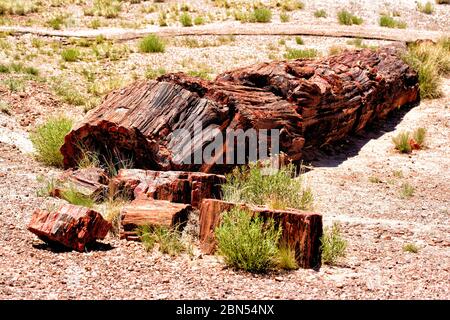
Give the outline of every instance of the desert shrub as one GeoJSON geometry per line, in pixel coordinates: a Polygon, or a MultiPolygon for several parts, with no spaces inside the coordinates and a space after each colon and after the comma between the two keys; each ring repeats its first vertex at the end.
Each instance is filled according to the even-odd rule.
{"type": "Polygon", "coordinates": [[[139,44],[139,50],[142,52],[146,53],[150,53],[165,52],[165,44],[161,38],[154,34],[144,37],[139,44]]]}
{"type": "Polygon", "coordinates": [[[60,149],[64,142],[64,138],[71,129],[73,124],[72,120],[63,116],[59,116],[50,118],[44,123],[36,128],[35,131],[29,135],[35,149],[37,159],[47,165],[55,166],[59,167],[62,166],[63,157],[60,151],[60,149]]]}
{"type": "Polygon", "coordinates": [[[336,55],[342,53],[345,49],[345,47],[337,45],[331,45],[333,46],[329,47],[328,52],[329,55],[336,55]]]}
{"type": "Polygon", "coordinates": [[[408,132],[400,132],[398,135],[392,138],[392,142],[394,143],[396,149],[402,153],[408,153],[412,151],[412,149],[410,143],[410,133],[408,132]]]}
{"type": "Polygon", "coordinates": [[[406,29],[407,25],[405,22],[401,21],[399,21],[388,15],[381,15],[379,21],[379,25],[383,27],[394,28],[406,29]]]}
{"type": "Polygon", "coordinates": [[[303,39],[301,38],[303,37],[297,36],[296,35],[295,40],[298,45],[303,45],[304,43],[303,39]]]}
{"type": "Polygon", "coordinates": [[[95,203],[93,199],[83,194],[73,186],[69,186],[68,188],[63,190],[61,194],[61,197],[65,200],[74,205],[84,206],[85,207],[91,208],[95,205],[93,204],[95,203]]]}
{"type": "Polygon", "coordinates": [[[421,127],[416,129],[415,129],[412,134],[412,139],[413,137],[414,142],[418,144],[420,148],[424,148],[425,146],[426,133],[426,129],[421,127]]]}
{"type": "Polygon", "coordinates": [[[193,23],[192,18],[189,13],[185,12],[184,13],[180,15],[180,23],[181,23],[183,27],[189,27],[193,26],[193,23]]]}
{"type": "Polygon", "coordinates": [[[103,16],[109,19],[118,17],[119,14],[121,10],[121,5],[120,1],[116,0],[94,0],[93,5],[93,10],[92,10],[95,14],[99,16],[103,16]]]}
{"type": "Polygon", "coordinates": [[[288,22],[290,21],[290,17],[289,14],[288,14],[285,12],[281,12],[280,15],[280,21],[284,23],[288,22]]]}
{"type": "Polygon", "coordinates": [[[412,185],[407,182],[406,182],[402,184],[400,188],[400,194],[402,198],[411,198],[414,194],[415,189],[414,188],[412,185]]]}
{"type": "Polygon", "coordinates": [[[321,10],[317,10],[314,12],[314,16],[317,18],[326,18],[327,16],[327,12],[323,9],[319,9],[321,10]]]}
{"type": "Polygon", "coordinates": [[[434,8],[433,4],[429,1],[424,5],[422,3],[418,2],[417,6],[419,11],[426,14],[433,14],[434,10],[434,8]]]}
{"type": "Polygon", "coordinates": [[[450,72],[450,53],[448,37],[440,40],[437,44],[424,43],[412,45],[408,48],[408,52],[404,56],[405,62],[418,72],[419,78],[420,94],[422,98],[436,99],[442,96],[441,81],[442,76],[447,76],[450,72]]]}
{"type": "Polygon", "coordinates": [[[12,92],[23,92],[25,89],[25,84],[23,79],[9,78],[3,81],[7,88],[12,92]]]}
{"type": "Polygon", "coordinates": [[[7,115],[11,115],[11,108],[10,104],[5,101],[1,100],[0,101],[0,113],[6,114],[7,115]]]}
{"type": "Polygon", "coordinates": [[[177,228],[171,228],[159,226],[152,226],[148,225],[146,226],[142,226],[138,228],[138,234],[146,250],[149,251],[153,250],[156,244],[158,243],[160,252],[174,256],[179,254],[183,252],[187,249],[181,239],[181,235],[177,228]]]}
{"type": "Polygon", "coordinates": [[[162,67],[155,69],[151,68],[147,68],[146,72],[145,73],[145,77],[148,79],[155,79],[162,75],[166,74],[166,70],[163,68],[162,67]]]}
{"type": "Polygon", "coordinates": [[[405,244],[402,249],[403,249],[404,252],[417,253],[418,253],[419,249],[418,248],[415,244],[411,243],[407,243],[409,244],[405,244]]]}
{"type": "Polygon", "coordinates": [[[196,16],[194,19],[194,24],[197,25],[204,25],[205,23],[205,19],[201,16],[196,16]]]}
{"type": "Polygon", "coordinates": [[[300,49],[288,48],[286,53],[284,54],[284,58],[289,59],[298,59],[313,58],[317,56],[319,52],[315,49],[310,48],[308,49],[300,49]]]}
{"type": "Polygon", "coordinates": [[[252,217],[251,213],[237,208],[235,208],[223,214],[220,226],[216,228],[215,233],[219,254],[224,257],[225,263],[229,266],[247,271],[259,273],[264,272],[275,267],[277,263],[278,253],[278,244],[281,234],[281,230],[275,227],[273,220],[264,221],[258,217],[252,217]]]}
{"type": "Polygon", "coordinates": [[[359,25],[363,23],[363,19],[357,16],[346,10],[342,10],[338,12],[338,21],[340,24],[347,25],[351,25],[356,24],[354,25],[359,25]]]}
{"type": "Polygon", "coordinates": [[[66,17],[62,15],[57,15],[47,21],[46,24],[47,26],[52,28],[56,30],[60,30],[62,27],[62,26],[66,24],[66,17]]]}
{"type": "Polygon", "coordinates": [[[252,14],[252,20],[259,23],[268,23],[271,21],[272,17],[272,13],[270,9],[268,8],[261,7],[261,8],[255,8],[252,14]]]}
{"type": "Polygon", "coordinates": [[[289,246],[285,244],[279,247],[278,252],[277,264],[278,268],[286,270],[291,270],[298,269],[299,267],[296,260],[295,254],[295,250],[289,246]]]}
{"type": "Polygon", "coordinates": [[[85,105],[86,103],[86,97],[84,96],[75,88],[70,83],[66,82],[56,82],[54,85],[54,89],[56,94],[61,97],[63,101],[69,104],[77,106],[85,105]]]}
{"type": "Polygon", "coordinates": [[[312,209],[313,197],[310,188],[304,186],[304,182],[301,178],[296,176],[296,169],[294,165],[290,164],[278,170],[273,170],[266,165],[253,163],[246,166],[235,168],[231,173],[227,175],[227,182],[222,185],[223,195],[224,200],[234,202],[241,202],[259,205],[267,205],[272,208],[277,209],[293,208],[300,209],[312,209]]]}
{"type": "Polygon", "coordinates": [[[8,73],[10,72],[10,68],[9,66],[4,64],[0,64],[0,73],[8,73]]]}
{"type": "Polygon", "coordinates": [[[39,75],[39,70],[37,68],[30,66],[28,66],[23,69],[23,71],[24,73],[35,76],[39,75]]]}
{"type": "Polygon", "coordinates": [[[345,253],[347,246],[347,241],[342,237],[339,223],[334,223],[331,228],[327,227],[324,228],[324,232],[321,238],[322,260],[323,263],[331,265],[335,265],[341,257],[345,257],[345,253]]]}
{"type": "Polygon", "coordinates": [[[73,62],[77,61],[80,57],[81,54],[79,50],[75,48],[69,48],[62,51],[61,54],[62,59],[67,62],[73,62]]]}
{"type": "Polygon", "coordinates": [[[97,29],[101,27],[102,25],[100,20],[98,19],[93,19],[89,24],[88,26],[93,29],[97,29]]]}

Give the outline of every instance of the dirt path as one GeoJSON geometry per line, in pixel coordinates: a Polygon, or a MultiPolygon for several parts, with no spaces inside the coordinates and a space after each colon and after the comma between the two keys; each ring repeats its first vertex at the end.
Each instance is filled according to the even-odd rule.
{"type": "Polygon", "coordinates": [[[157,26],[153,26],[143,29],[104,28],[100,29],[94,29],[56,30],[37,27],[7,26],[0,26],[0,31],[9,32],[19,34],[33,34],[43,36],[93,38],[102,35],[109,39],[130,40],[143,37],[148,34],[153,33],[166,37],[198,35],[305,35],[331,37],[342,37],[397,41],[408,42],[423,39],[437,40],[445,36],[450,36],[450,31],[439,31],[404,29],[392,29],[373,26],[334,26],[331,28],[325,25],[312,25],[286,24],[272,23],[269,28],[266,24],[242,24],[238,22],[227,22],[223,23],[217,23],[200,26],[195,26],[190,28],[168,27],[162,28],[157,26]]]}

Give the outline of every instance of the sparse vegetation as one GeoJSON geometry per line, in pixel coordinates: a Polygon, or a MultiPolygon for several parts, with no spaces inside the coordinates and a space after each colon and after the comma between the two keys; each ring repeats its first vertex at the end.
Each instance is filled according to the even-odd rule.
{"type": "Polygon", "coordinates": [[[424,5],[420,2],[417,3],[418,10],[423,13],[428,14],[433,14],[435,10],[433,4],[429,1],[424,5]]]}
{"type": "Polygon", "coordinates": [[[57,15],[47,21],[47,26],[52,28],[56,30],[61,30],[62,26],[64,26],[66,23],[66,16],[62,15],[57,15]]]}
{"type": "Polygon", "coordinates": [[[331,228],[327,227],[324,228],[324,232],[321,238],[322,258],[323,263],[331,265],[335,265],[339,260],[341,258],[345,257],[346,253],[345,253],[347,246],[347,241],[342,237],[339,223],[334,223],[331,228]]]}
{"type": "Polygon", "coordinates": [[[382,182],[380,178],[375,176],[370,176],[369,178],[369,182],[374,183],[380,183],[382,182]]]}
{"type": "Polygon", "coordinates": [[[155,69],[151,68],[147,68],[146,72],[145,73],[145,77],[148,79],[155,79],[160,76],[166,74],[166,70],[165,69],[160,67],[160,68],[155,69]]]}
{"type": "Polygon", "coordinates": [[[44,123],[36,128],[34,132],[29,135],[36,152],[36,156],[38,160],[47,165],[59,167],[62,166],[63,157],[60,151],[60,149],[64,142],[65,135],[71,130],[73,122],[69,118],[62,116],[50,118],[44,123]]]}
{"type": "Polygon", "coordinates": [[[414,253],[418,253],[419,249],[418,248],[415,244],[411,243],[407,243],[409,244],[405,244],[402,249],[403,249],[404,252],[414,253]]]}
{"type": "Polygon", "coordinates": [[[193,26],[193,23],[192,18],[189,13],[185,12],[180,16],[180,23],[181,23],[183,27],[189,27],[193,26]]]}
{"type": "Polygon", "coordinates": [[[0,101],[0,113],[6,114],[7,115],[11,115],[11,108],[10,104],[5,101],[1,100],[0,101]]]}
{"type": "Polygon", "coordinates": [[[73,186],[69,186],[69,187],[63,190],[61,194],[61,197],[70,203],[74,205],[84,206],[85,207],[92,208],[94,205],[94,200],[87,196],[83,194],[73,186]]]}
{"type": "Polygon", "coordinates": [[[400,190],[400,194],[402,198],[411,198],[414,194],[415,189],[414,188],[412,185],[407,182],[406,182],[402,184],[400,190]]]}
{"type": "Polygon", "coordinates": [[[62,59],[67,62],[73,62],[77,61],[80,57],[81,53],[80,52],[77,48],[69,48],[62,51],[61,54],[62,59]]]}
{"type": "Polygon", "coordinates": [[[317,18],[326,18],[327,16],[327,12],[323,9],[319,9],[321,10],[317,10],[314,12],[314,16],[317,18]]]}
{"type": "Polygon", "coordinates": [[[296,260],[295,254],[295,250],[287,245],[285,244],[279,247],[278,251],[278,255],[277,264],[278,268],[286,270],[294,270],[299,268],[299,267],[296,260]]]}
{"type": "Polygon", "coordinates": [[[312,48],[306,49],[302,49],[288,48],[286,54],[285,52],[284,57],[287,59],[300,59],[313,58],[317,56],[319,52],[315,49],[310,49],[312,48]]]}
{"type": "Polygon", "coordinates": [[[412,134],[412,137],[414,141],[419,147],[421,149],[425,147],[426,131],[426,129],[424,128],[418,128],[414,130],[412,134]]]}
{"type": "Polygon", "coordinates": [[[290,15],[287,13],[283,11],[283,12],[280,13],[280,21],[284,23],[289,22],[290,20],[290,15]]]}
{"type": "Polygon", "coordinates": [[[408,48],[408,52],[404,56],[404,60],[413,68],[418,72],[419,76],[420,94],[422,98],[434,99],[442,96],[441,81],[441,77],[450,74],[450,47],[448,38],[441,39],[437,44],[424,43],[412,45],[408,48]]]}
{"type": "Polygon", "coordinates": [[[386,15],[381,15],[379,21],[379,25],[383,27],[394,28],[406,29],[407,25],[405,22],[401,21],[399,21],[390,16],[386,15]]]}
{"type": "Polygon", "coordinates": [[[275,227],[273,220],[264,221],[258,217],[253,217],[248,211],[235,208],[225,213],[224,212],[220,226],[216,228],[215,232],[218,248],[218,253],[224,257],[226,264],[232,267],[252,272],[259,273],[265,272],[273,268],[277,265],[278,251],[278,244],[281,234],[281,230],[275,227]]]}
{"type": "Polygon", "coordinates": [[[412,150],[410,143],[410,133],[408,132],[400,132],[397,136],[393,137],[392,140],[394,144],[396,149],[402,153],[410,153],[412,150]]]}
{"type": "Polygon", "coordinates": [[[147,53],[152,53],[165,52],[165,44],[162,39],[157,36],[152,34],[142,39],[140,43],[139,44],[139,48],[140,52],[147,53]]]}
{"type": "Polygon", "coordinates": [[[149,251],[153,250],[156,244],[158,243],[160,252],[171,255],[171,256],[175,256],[183,252],[187,249],[185,245],[181,239],[181,235],[177,228],[171,228],[159,226],[142,226],[137,229],[140,238],[146,250],[149,251]]]}
{"type": "Polygon", "coordinates": [[[235,168],[231,173],[227,175],[227,182],[222,187],[224,200],[235,202],[243,202],[258,205],[267,205],[272,208],[277,209],[293,208],[300,209],[311,209],[313,204],[313,197],[310,188],[306,187],[301,177],[296,177],[296,169],[294,165],[287,165],[279,170],[275,170],[265,165],[252,163],[247,167],[235,168]]]}
{"type": "Polygon", "coordinates": [[[255,8],[252,14],[252,20],[254,20],[254,22],[263,23],[268,23],[271,21],[272,17],[272,13],[270,9],[268,8],[261,7],[261,8],[255,8]]]}
{"type": "Polygon", "coordinates": [[[296,44],[301,45],[305,44],[304,43],[303,39],[301,38],[303,37],[297,36],[295,38],[296,44]]]}
{"type": "Polygon", "coordinates": [[[346,10],[342,10],[338,12],[338,21],[340,24],[347,25],[351,25],[356,24],[354,25],[359,25],[363,23],[363,19],[357,16],[346,10]]]}

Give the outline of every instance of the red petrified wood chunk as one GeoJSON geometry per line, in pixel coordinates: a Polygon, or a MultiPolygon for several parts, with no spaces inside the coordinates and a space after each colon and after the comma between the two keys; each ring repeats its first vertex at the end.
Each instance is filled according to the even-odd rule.
{"type": "Polygon", "coordinates": [[[108,188],[109,178],[103,169],[93,167],[91,168],[87,168],[75,170],[65,170],[57,180],[62,184],[55,187],[51,192],[52,195],[60,198],[63,191],[68,188],[74,188],[78,192],[93,199],[100,200],[106,195],[108,188]]]}
{"type": "Polygon", "coordinates": [[[28,226],[28,230],[34,233],[42,240],[51,244],[56,243],[81,252],[85,250],[86,245],[94,242],[98,239],[103,239],[107,234],[111,227],[110,223],[102,218],[99,213],[91,209],[84,207],[69,204],[65,204],[55,211],[37,210],[33,213],[31,220],[28,226]]]}
{"type": "Polygon", "coordinates": [[[121,169],[111,185],[117,190],[116,192],[124,191],[130,193],[133,198],[151,198],[159,200],[166,200],[174,202],[190,204],[194,207],[197,207],[203,198],[220,198],[220,185],[225,182],[225,177],[221,175],[208,174],[197,172],[167,171],[158,171],[134,169],[121,169]]]}
{"type": "Polygon", "coordinates": [[[136,199],[122,209],[121,216],[121,222],[122,228],[120,237],[129,240],[139,240],[136,230],[137,227],[147,225],[171,227],[182,226],[186,223],[191,206],[187,204],[173,203],[168,201],[149,199],[136,199]]]}
{"type": "Polygon", "coordinates": [[[239,206],[265,219],[272,218],[276,223],[282,227],[282,242],[295,249],[296,259],[300,267],[305,268],[319,268],[321,264],[321,259],[320,238],[322,235],[322,216],[319,214],[290,209],[288,210],[273,210],[263,207],[259,207],[242,204],[237,204],[214,199],[203,199],[200,210],[200,236],[201,248],[204,253],[211,254],[216,250],[216,242],[214,234],[214,230],[220,223],[222,213],[229,210],[235,206],[239,206]]]}

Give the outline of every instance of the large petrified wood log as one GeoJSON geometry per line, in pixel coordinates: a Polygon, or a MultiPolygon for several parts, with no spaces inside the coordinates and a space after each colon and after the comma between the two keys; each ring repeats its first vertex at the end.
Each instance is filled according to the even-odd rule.
{"type": "Polygon", "coordinates": [[[170,227],[176,227],[183,228],[187,221],[191,206],[187,204],[173,203],[168,201],[149,199],[136,199],[122,209],[121,214],[121,226],[120,237],[129,240],[139,240],[136,230],[137,227],[147,225],[170,227]]]}
{"type": "Polygon", "coordinates": [[[200,209],[200,230],[199,234],[202,251],[207,254],[213,254],[216,248],[216,242],[214,234],[215,229],[220,223],[222,213],[229,210],[234,207],[238,206],[260,216],[264,219],[272,218],[282,229],[282,242],[294,249],[298,265],[303,268],[319,268],[321,264],[321,259],[320,238],[322,235],[322,217],[320,214],[288,209],[290,210],[273,210],[263,207],[253,206],[242,204],[237,204],[214,199],[203,199],[200,209]]]}
{"type": "Polygon", "coordinates": [[[225,182],[225,177],[222,175],[209,174],[198,172],[166,171],[159,171],[136,169],[121,169],[118,174],[111,182],[111,186],[115,193],[125,194],[130,198],[151,198],[159,200],[166,200],[178,203],[183,203],[190,204],[197,208],[203,198],[221,198],[221,184],[225,182]]]}
{"type": "Polygon", "coordinates": [[[28,226],[28,230],[34,233],[42,240],[51,244],[59,244],[78,251],[83,252],[86,245],[94,242],[98,239],[103,239],[107,234],[111,227],[110,223],[102,218],[102,216],[97,212],[88,208],[69,204],[65,204],[55,211],[37,210],[33,213],[31,220],[28,226]]]}
{"type": "Polygon", "coordinates": [[[228,129],[254,129],[258,131],[265,129],[280,129],[280,151],[285,153],[291,160],[300,160],[303,148],[317,147],[341,139],[349,134],[360,130],[373,120],[383,118],[392,110],[407,104],[416,103],[419,99],[418,79],[416,73],[403,62],[394,48],[383,48],[375,51],[367,49],[345,52],[340,55],[313,60],[276,61],[258,64],[224,73],[211,82],[191,77],[181,73],[162,76],[156,81],[140,81],[120,90],[110,93],[99,107],[89,112],[85,119],[68,134],[61,150],[64,156],[64,167],[75,167],[82,154],[82,147],[98,152],[105,158],[133,159],[135,167],[154,170],[213,171],[221,172],[228,168],[226,158],[227,144],[211,153],[216,161],[194,164],[195,157],[208,146],[219,135],[223,137],[228,129]],[[182,128],[193,141],[191,149],[186,147],[184,137],[173,133],[182,128]],[[198,134],[195,127],[200,122],[204,134],[198,134]],[[186,163],[189,158],[193,163],[186,163]]]}

